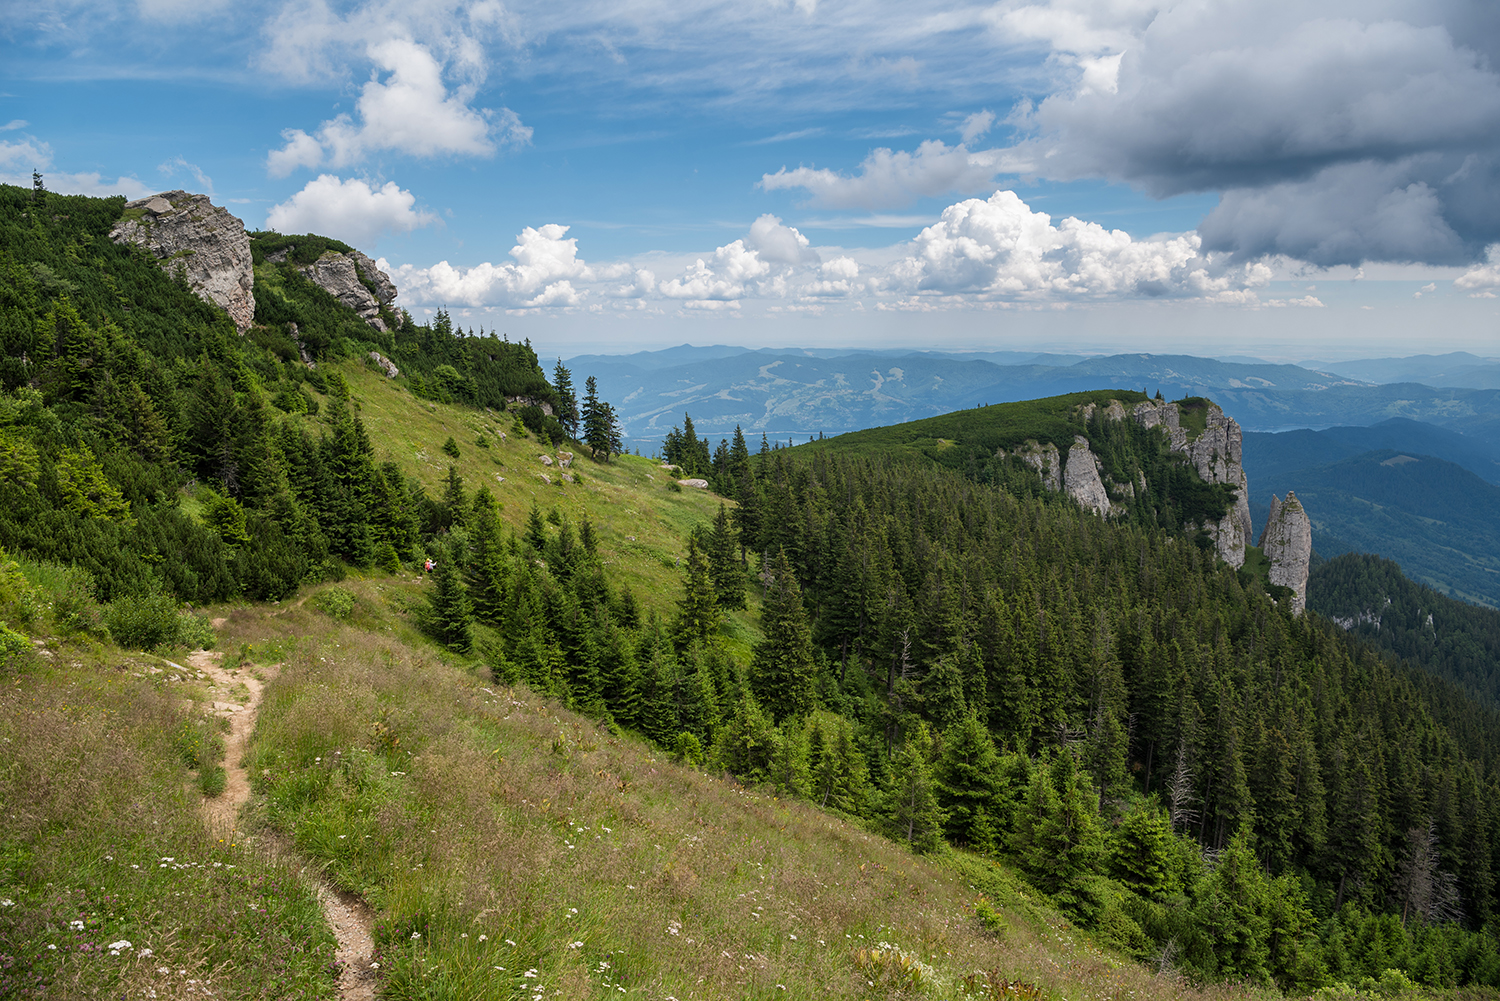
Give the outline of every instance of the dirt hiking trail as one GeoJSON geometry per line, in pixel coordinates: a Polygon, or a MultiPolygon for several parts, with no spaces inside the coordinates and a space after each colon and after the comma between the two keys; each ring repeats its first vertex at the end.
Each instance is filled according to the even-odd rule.
{"type": "MultiPolygon", "coordinates": [[[[266,685],[275,677],[279,665],[259,670],[260,676],[249,670],[228,670],[222,667],[222,652],[199,650],[188,657],[189,665],[209,678],[213,697],[212,708],[215,715],[228,719],[231,728],[225,742],[226,786],[221,796],[203,799],[203,814],[210,836],[228,839],[239,836],[238,821],[241,809],[250,798],[251,788],[245,765],[245,753],[254,728],[266,685]]],[[[315,884],[323,914],[337,941],[336,959],[340,968],[339,992],[344,1001],[374,1001],[378,984],[373,936],[374,914],[358,895],[337,890],[320,877],[315,884]]],[[[224,622],[220,619],[213,622],[216,628],[224,622]]]]}

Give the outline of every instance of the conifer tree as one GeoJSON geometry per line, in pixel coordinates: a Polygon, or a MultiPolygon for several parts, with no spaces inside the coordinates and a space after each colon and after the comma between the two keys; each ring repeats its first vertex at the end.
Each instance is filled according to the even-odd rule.
{"type": "Polygon", "coordinates": [[[582,410],[583,441],[590,449],[595,461],[607,462],[613,454],[619,453],[622,449],[622,440],[613,408],[609,403],[598,399],[596,378],[590,375],[586,381],[586,395],[582,410]]]}
{"type": "Polygon", "coordinates": [[[472,607],[459,570],[447,551],[439,551],[432,575],[432,591],[429,598],[429,618],[434,637],[455,653],[468,654],[473,648],[472,625],[472,607]]]}
{"type": "Polygon", "coordinates": [[[868,768],[850,720],[826,711],[817,711],[809,716],[806,726],[810,796],[819,805],[858,815],[865,809],[868,793],[868,768]]]}
{"type": "Polygon", "coordinates": [[[721,503],[711,529],[705,541],[705,545],[713,587],[719,607],[728,610],[743,609],[745,605],[745,575],[737,551],[736,536],[725,506],[721,503]]]}
{"type": "Polygon", "coordinates": [[[984,850],[991,848],[995,832],[995,813],[999,759],[990,735],[976,715],[972,712],[965,715],[944,737],[942,752],[935,774],[939,800],[946,813],[945,831],[950,840],[984,850]]]}
{"type": "Polygon", "coordinates": [[[907,843],[918,852],[930,851],[940,843],[945,815],[939,803],[931,770],[932,737],[925,723],[918,720],[906,733],[906,738],[891,762],[891,783],[886,795],[886,819],[893,836],[907,843]]]}
{"type": "Polygon", "coordinates": [[[558,397],[558,404],[555,416],[568,438],[576,441],[578,437],[580,416],[576,394],[571,378],[571,373],[559,358],[554,369],[553,380],[553,387],[558,397]]]}
{"type": "Polygon", "coordinates": [[[445,482],[443,498],[441,502],[445,521],[449,527],[462,527],[468,518],[469,503],[465,496],[462,477],[457,473],[455,468],[450,464],[445,482]]]}
{"type": "Polygon", "coordinates": [[[777,732],[774,724],[749,692],[742,692],[733,711],[720,727],[714,744],[713,759],[718,766],[747,783],[768,781],[771,771],[771,763],[778,746],[777,732]]]}
{"type": "Polygon", "coordinates": [[[685,569],[684,592],[678,603],[677,616],[672,625],[673,642],[679,650],[684,650],[693,642],[708,642],[717,631],[721,618],[708,564],[695,536],[690,535],[685,569]]]}
{"type": "Polygon", "coordinates": [[[812,709],[814,673],[810,631],[802,601],[802,593],[785,551],[780,550],[770,569],[761,622],[764,638],[754,646],[750,671],[751,687],[757,698],[775,720],[782,721],[789,717],[804,714],[812,709]]]}

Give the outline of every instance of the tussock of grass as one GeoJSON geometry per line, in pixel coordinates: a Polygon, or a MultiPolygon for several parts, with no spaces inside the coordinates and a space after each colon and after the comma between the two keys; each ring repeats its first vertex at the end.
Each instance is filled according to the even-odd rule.
{"type": "Polygon", "coordinates": [[[968,855],[935,862],[918,858],[849,821],[681,766],[523,689],[493,686],[484,675],[384,634],[357,632],[302,611],[257,622],[230,623],[230,643],[267,644],[286,634],[303,634],[267,695],[252,750],[251,772],[265,800],[265,818],[343,887],[362,893],[377,908],[384,996],[441,998],[561,996],[575,998],[635,995],[657,998],[962,996],[993,997],[987,983],[1035,984],[1047,998],[1204,997],[1170,976],[1158,977],[1101,949],[1036,900],[1014,876],[968,855]],[[919,982],[893,975],[871,983],[869,952],[894,949],[925,966],[919,982]]]}

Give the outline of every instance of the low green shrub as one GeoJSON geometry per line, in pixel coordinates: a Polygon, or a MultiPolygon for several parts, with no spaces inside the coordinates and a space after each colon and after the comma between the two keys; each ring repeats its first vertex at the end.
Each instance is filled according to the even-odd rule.
{"type": "Polygon", "coordinates": [[[177,642],[180,631],[180,620],[175,600],[170,596],[162,594],[122,596],[111,603],[105,615],[105,623],[116,643],[130,649],[150,650],[177,642]]]}
{"type": "Polygon", "coordinates": [[[354,609],[354,595],[348,590],[339,586],[332,586],[316,594],[312,599],[312,603],[316,609],[333,618],[340,620],[347,619],[354,609]]]}

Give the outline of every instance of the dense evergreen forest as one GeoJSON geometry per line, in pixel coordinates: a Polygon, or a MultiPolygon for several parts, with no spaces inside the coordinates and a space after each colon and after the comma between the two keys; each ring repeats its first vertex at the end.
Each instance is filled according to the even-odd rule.
{"type": "Polygon", "coordinates": [[[1294,619],[1253,574],[1223,565],[1190,527],[1230,501],[1131,421],[1077,423],[1080,398],[1062,397],[1019,409],[1022,432],[1006,431],[1004,407],[982,408],[858,444],[751,448],[740,434],[712,449],[687,426],[669,444],[674,462],[709,479],[726,503],[689,541],[675,612],[657,616],[611,578],[593,525],[533,506],[524,526],[507,526],[490,494],[450,475],[443,497],[430,498],[394,464],[375,464],[373,447],[334,365],[306,366],[286,324],[323,363],[379,350],[397,360],[412,391],[487,406],[516,395],[554,403],[559,433],[597,437],[599,460],[609,457],[609,407],[590,389],[581,411],[560,363],[549,386],[529,345],[465,336],[443,320],[376,333],[301,286],[296,271],[261,261],[256,290],[265,321],[245,337],[147,258],[106,239],[122,201],[44,196],[0,186],[0,380],[0,546],[74,569],[80,618],[99,602],[114,638],[143,645],[167,639],[179,603],[286,596],[306,581],[438,555],[426,629],[453,652],[482,660],[500,681],[525,683],[695,762],[859,818],[924,851],[948,843],[1010,862],[1074,919],[1135,956],[1206,980],[1243,979],[1298,991],[1400,975],[1428,985],[1500,984],[1495,874],[1500,863],[1500,720],[1447,679],[1395,660],[1315,613],[1294,619]],[[1127,516],[1107,522],[1042,489],[1036,471],[994,450],[1020,433],[1066,446],[1086,432],[1116,482],[1148,485],[1121,497],[1127,516]],[[761,635],[747,661],[732,657],[719,625],[754,592],[761,598],[761,635]],[[198,508],[186,511],[179,488],[197,481],[198,508]]]}
{"type": "Polygon", "coordinates": [[[1455,600],[1407,578],[1396,563],[1370,554],[1345,554],[1314,567],[1309,580],[1309,607],[1365,640],[1399,658],[1409,660],[1458,685],[1472,698],[1493,708],[1500,708],[1500,612],[1455,600]]]}

